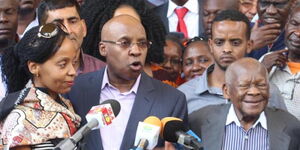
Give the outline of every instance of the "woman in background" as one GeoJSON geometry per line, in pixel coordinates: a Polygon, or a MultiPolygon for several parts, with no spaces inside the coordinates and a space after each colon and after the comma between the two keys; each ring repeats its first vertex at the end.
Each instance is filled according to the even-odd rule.
{"type": "Polygon", "coordinates": [[[5,149],[53,149],[62,139],[67,138],[74,134],[79,126],[80,118],[74,111],[72,106],[69,100],[65,99],[60,95],[69,91],[74,83],[77,68],[74,68],[78,58],[76,56],[79,46],[71,40],[67,33],[62,30],[62,25],[51,24],[47,24],[39,27],[35,27],[28,31],[18,44],[12,49],[4,54],[2,60],[3,66],[2,71],[5,75],[9,93],[0,103],[0,134],[0,145],[5,149]]]}
{"type": "Polygon", "coordinates": [[[201,76],[206,69],[212,64],[213,64],[214,60],[209,48],[208,41],[201,37],[194,37],[187,42],[186,47],[184,51],[183,58],[183,67],[184,79],[187,81],[194,78],[194,77],[201,76]]]}

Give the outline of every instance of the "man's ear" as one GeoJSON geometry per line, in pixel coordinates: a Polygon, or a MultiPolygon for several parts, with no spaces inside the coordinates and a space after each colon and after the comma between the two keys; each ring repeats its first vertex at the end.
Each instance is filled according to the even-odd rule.
{"type": "Polygon", "coordinates": [[[253,49],[253,40],[249,39],[247,42],[247,54],[251,53],[251,52],[253,49]]]}
{"type": "Polygon", "coordinates": [[[229,89],[227,84],[225,82],[222,87],[223,97],[226,99],[230,99],[229,94],[230,96],[229,92],[229,89]]]}
{"type": "Polygon", "coordinates": [[[28,68],[31,73],[32,75],[33,73],[33,75],[38,77],[39,76],[40,64],[39,64],[35,62],[29,61],[27,63],[28,68]]]}
{"type": "Polygon", "coordinates": [[[86,24],[84,19],[81,19],[82,29],[82,33],[83,31],[84,37],[85,37],[87,33],[87,29],[86,24]]]}
{"type": "Polygon", "coordinates": [[[107,49],[105,44],[103,42],[99,42],[98,46],[99,48],[100,55],[106,57],[107,53],[107,49]]]}

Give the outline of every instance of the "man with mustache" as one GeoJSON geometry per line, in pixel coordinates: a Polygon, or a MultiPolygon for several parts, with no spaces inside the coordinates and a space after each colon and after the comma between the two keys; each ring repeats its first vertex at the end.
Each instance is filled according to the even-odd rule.
{"type": "MultiPolygon", "coordinates": [[[[194,111],[208,105],[226,103],[230,102],[223,97],[222,86],[225,81],[225,72],[228,66],[235,61],[244,57],[247,53],[251,51],[253,42],[250,38],[250,24],[248,19],[245,15],[238,11],[234,10],[225,10],[218,14],[214,20],[212,24],[212,36],[209,40],[209,44],[211,52],[215,61],[215,63],[209,67],[207,69],[202,75],[191,80],[185,83],[178,87],[187,97],[189,114],[194,111]]],[[[274,106],[278,108],[286,109],[281,96],[278,91],[277,87],[272,85],[270,89],[271,94],[269,106],[274,106]]]]}
{"type": "Polygon", "coordinates": [[[255,24],[252,29],[251,34],[251,40],[253,40],[253,50],[248,56],[258,59],[265,54],[269,52],[274,51],[280,50],[285,48],[284,39],[284,27],[286,23],[288,16],[288,14],[294,2],[294,0],[258,0],[257,6],[257,10],[259,18],[259,19],[255,24]]]}
{"type": "Polygon", "coordinates": [[[224,94],[224,97],[232,102],[232,104],[211,105],[201,109],[193,113],[189,116],[189,123],[192,130],[201,137],[203,146],[205,150],[299,150],[300,146],[300,122],[293,116],[289,113],[280,109],[272,108],[268,108],[267,105],[270,95],[269,88],[268,72],[264,66],[256,60],[252,58],[242,58],[232,63],[225,72],[225,81],[222,89],[224,94]]]}
{"type": "Polygon", "coordinates": [[[285,27],[285,43],[287,47],[287,50],[283,50],[270,53],[271,54],[266,54],[262,62],[267,68],[270,72],[270,80],[277,85],[284,99],[288,111],[295,116],[300,120],[300,93],[297,91],[300,91],[300,3],[298,3],[292,11],[285,27]],[[284,53],[288,52],[288,54],[284,53]]]}
{"type": "MultiPolygon", "coordinates": [[[[16,41],[16,34],[18,23],[18,11],[19,11],[18,7],[19,5],[19,1],[17,0],[0,0],[0,59],[1,60],[4,51],[5,50],[10,46],[13,45],[16,41]]],[[[2,78],[2,74],[1,65],[2,65],[1,61],[0,62],[0,102],[5,95],[7,90],[6,87],[5,80],[4,82],[2,78]]]]}
{"type": "MultiPolygon", "coordinates": [[[[151,42],[147,40],[146,32],[142,24],[134,17],[127,15],[122,15],[111,18],[103,27],[101,34],[101,40],[99,44],[100,55],[105,56],[107,65],[105,68],[95,72],[85,74],[76,78],[75,83],[67,97],[71,99],[73,105],[75,110],[82,118],[82,125],[86,124],[85,116],[92,106],[98,105],[108,99],[115,99],[119,101],[121,105],[121,111],[112,124],[104,128],[92,131],[85,139],[87,150],[102,150],[121,149],[123,150],[133,148],[138,122],[143,120],[149,116],[153,115],[162,118],[169,116],[180,118],[187,124],[187,111],[186,100],[184,94],[178,90],[148,76],[143,70],[148,49],[151,45],[151,42]]],[[[162,140],[158,143],[161,147],[162,140]]]]}

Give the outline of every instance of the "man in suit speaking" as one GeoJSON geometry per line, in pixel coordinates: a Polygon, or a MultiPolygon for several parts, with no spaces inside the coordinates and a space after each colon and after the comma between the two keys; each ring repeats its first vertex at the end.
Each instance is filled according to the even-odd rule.
{"type": "Polygon", "coordinates": [[[148,76],[143,72],[143,68],[148,49],[151,45],[151,42],[147,40],[145,30],[143,26],[139,21],[132,17],[127,15],[123,15],[114,17],[103,26],[101,34],[101,41],[99,44],[99,50],[102,56],[105,56],[107,65],[104,69],[77,77],[75,84],[70,92],[67,96],[72,102],[75,110],[82,118],[82,125],[86,124],[85,116],[92,106],[98,105],[108,99],[113,99],[118,100],[121,105],[121,109],[119,114],[111,125],[99,130],[93,130],[85,139],[87,150],[103,150],[129,149],[133,147],[138,122],[152,115],[161,118],[169,116],[177,117],[183,119],[187,124],[187,106],[184,94],[176,89],[148,76]]]}
{"type": "Polygon", "coordinates": [[[240,149],[249,150],[299,150],[300,146],[300,122],[293,116],[287,112],[279,109],[267,107],[269,96],[269,86],[268,73],[265,67],[256,60],[252,58],[243,58],[232,63],[225,72],[225,83],[223,86],[224,97],[231,101],[232,104],[211,105],[203,108],[191,114],[189,118],[191,129],[201,136],[205,150],[214,150],[218,149],[223,150],[236,150],[240,149]]]}

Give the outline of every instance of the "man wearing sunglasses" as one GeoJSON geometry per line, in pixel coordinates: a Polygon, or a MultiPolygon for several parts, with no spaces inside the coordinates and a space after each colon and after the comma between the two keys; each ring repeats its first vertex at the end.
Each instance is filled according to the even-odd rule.
{"type": "MultiPolygon", "coordinates": [[[[92,106],[98,105],[108,99],[115,99],[119,101],[121,105],[121,111],[112,124],[99,130],[93,130],[85,139],[86,145],[88,150],[95,150],[128,149],[132,148],[134,143],[138,122],[143,120],[149,116],[153,115],[162,118],[169,116],[180,118],[187,123],[187,111],[186,100],[184,94],[174,88],[163,83],[148,76],[143,70],[148,49],[151,45],[151,42],[147,40],[145,30],[141,23],[133,17],[126,15],[122,15],[114,17],[106,23],[102,29],[99,47],[100,54],[106,58],[107,62],[107,67],[96,72],[86,74],[78,77],[71,91],[67,96],[72,100],[75,110],[82,118],[82,125],[86,124],[85,116],[92,106]]],[[[163,141],[159,141],[160,147],[163,141]]]]}
{"type": "MultiPolygon", "coordinates": [[[[81,46],[83,39],[86,35],[87,31],[86,26],[84,19],[81,19],[80,14],[80,7],[76,0],[46,0],[42,1],[38,9],[38,19],[40,24],[44,24],[52,22],[57,22],[63,24],[68,32],[73,36],[77,43],[81,46]]],[[[81,48],[77,55],[80,57],[78,74],[96,71],[97,70],[105,66],[105,63],[89,55],[83,53],[82,49],[81,48]]]]}

